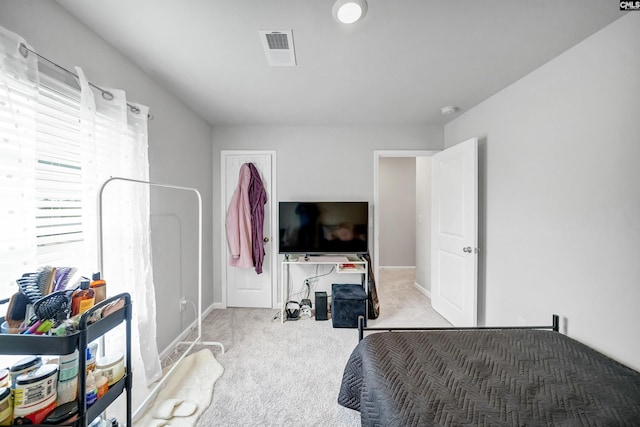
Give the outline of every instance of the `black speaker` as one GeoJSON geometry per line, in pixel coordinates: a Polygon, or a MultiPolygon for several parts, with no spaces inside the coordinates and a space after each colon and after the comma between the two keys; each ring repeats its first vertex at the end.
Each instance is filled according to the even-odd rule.
{"type": "Polygon", "coordinates": [[[323,291],[315,291],[315,305],[316,309],[315,318],[317,320],[328,320],[328,310],[327,297],[327,293],[323,291]]]}

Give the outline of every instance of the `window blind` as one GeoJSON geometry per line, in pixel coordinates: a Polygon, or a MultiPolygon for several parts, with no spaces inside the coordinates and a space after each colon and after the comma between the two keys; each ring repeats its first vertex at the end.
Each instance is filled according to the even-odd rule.
{"type": "Polygon", "coordinates": [[[82,218],[82,178],[80,128],[80,90],[55,77],[41,72],[37,120],[35,180],[36,192],[36,231],[37,261],[38,265],[73,265],[77,256],[82,250],[83,233],[82,218]]]}
{"type": "Polygon", "coordinates": [[[41,65],[35,81],[25,80],[18,70],[13,74],[10,67],[1,67],[0,78],[4,90],[0,90],[0,163],[2,172],[0,198],[3,208],[0,212],[0,219],[2,226],[0,254],[0,296],[9,296],[17,290],[9,285],[22,274],[43,265],[76,265],[75,261],[83,250],[83,228],[82,209],[83,205],[80,118],[80,88],[59,74],[41,65]]]}

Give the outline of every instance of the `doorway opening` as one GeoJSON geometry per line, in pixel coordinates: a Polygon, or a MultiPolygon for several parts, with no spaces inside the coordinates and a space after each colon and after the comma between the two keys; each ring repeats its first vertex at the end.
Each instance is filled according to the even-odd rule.
{"type": "Polygon", "coordinates": [[[431,244],[430,235],[431,213],[431,157],[439,151],[415,150],[387,151],[374,151],[374,240],[373,260],[375,277],[380,277],[380,267],[392,269],[415,270],[414,284],[417,290],[430,298],[430,252],[431,244]]]}

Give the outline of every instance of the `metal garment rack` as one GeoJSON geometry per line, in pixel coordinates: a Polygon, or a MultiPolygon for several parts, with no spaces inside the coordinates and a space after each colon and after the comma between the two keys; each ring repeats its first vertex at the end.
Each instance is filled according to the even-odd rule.
{"type": "Polygon", "coordinates": [[[169,370],[153,388],[147,397],[133,413],[134,420],[139,412],[144,409],[155,396],[160,389],[171,376],[179,364],[189,353],[195,345],[216,346],[220,347],[222,353],[224,353],[224,347],[222,343],[216,342],[206,342],[202,341],[202,234],[202,198],[200,192],[195,188],[172,185],[120,177],[111,177],[102,184],[99,191],[98,202],[98,265],[99,271],[103,272],[103,224],[102,222],[103,192],[106,186],[112,182],[117,181],[124,181],[154,187],[180,190],[193,192],[196,194],[198,202],[198,299],[197,336],[194,341],[181,341],[176,344],[176,348],[183,345],[189,346],[175,363],[174,362],[169,370]]]}

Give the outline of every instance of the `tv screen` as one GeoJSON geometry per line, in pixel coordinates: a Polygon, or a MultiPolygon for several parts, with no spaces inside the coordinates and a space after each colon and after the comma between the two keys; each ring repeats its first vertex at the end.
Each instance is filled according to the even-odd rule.
{"type": "Polygon", "coordinates": [[[368,202],[291,202],[279,202],[279,253],[284,254],[298,253],[311,254],[367,253],[368,249],[368,202]]]}

